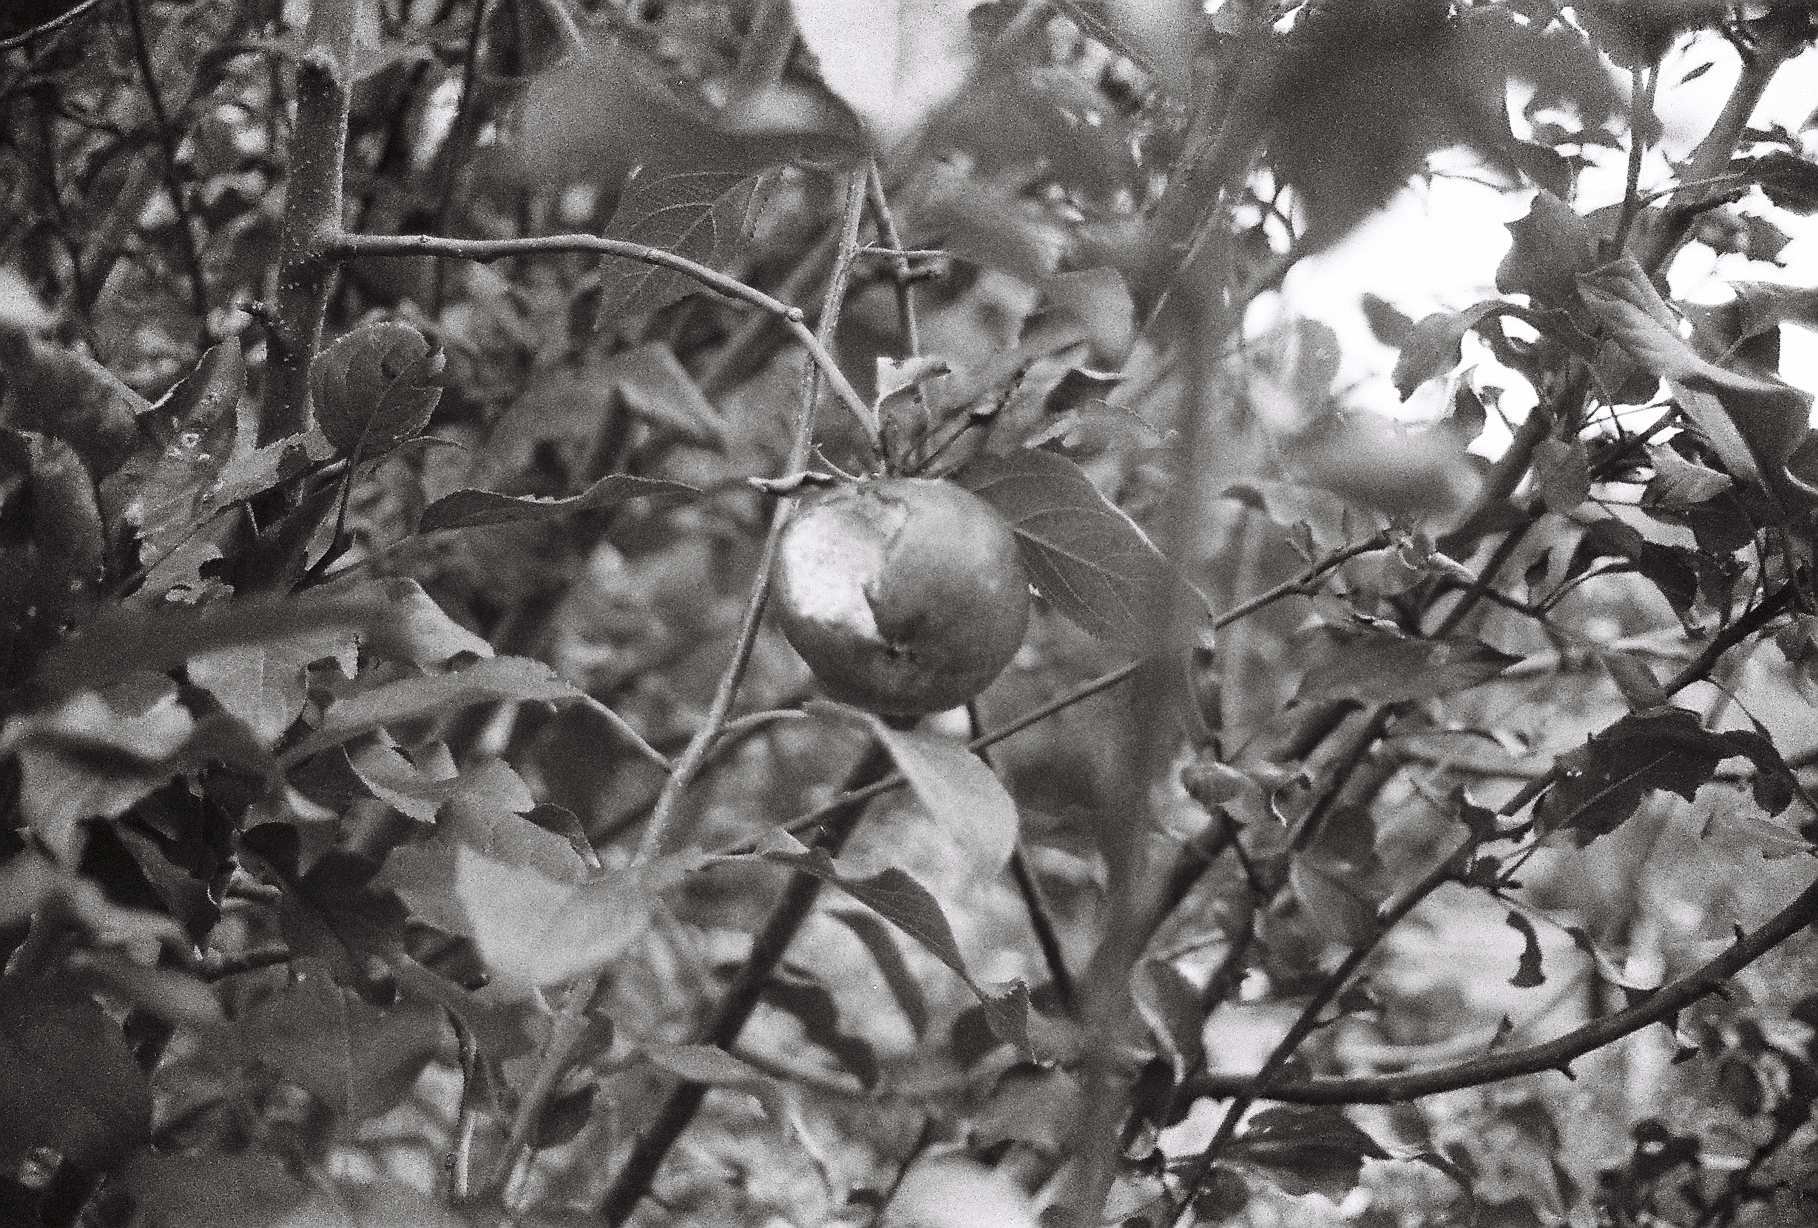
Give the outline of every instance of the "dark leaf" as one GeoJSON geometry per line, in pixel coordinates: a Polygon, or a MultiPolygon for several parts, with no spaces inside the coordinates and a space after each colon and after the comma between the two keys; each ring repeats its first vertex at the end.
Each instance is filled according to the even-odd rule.
{"type": "Polygon", "coordinates": [[[118,1027],[86,994],[50,978],[22,976],[0,979],[0,1087],[6,1088],[7,1111],[0,1114],[0,1164],[8,1175],[18,1173],[35,1148],[48,1148],[77,1168],[94,1173],[115,1166],[150,1135],[152,1105],[150,1089],[118,1027]]]}
{"type": "Polygon", "coordinates": [[[1180,1076],[1198,1068],[1204,1057],[1203,1034],[1206,1015],[1199,991],[1173,964],[1162,960],[1147,960],[1138,966],[1132,977],[1132,992],[1138,1010],[1160,1048],[1180,1076]]]}
{"type": "Polygon", "coordinates": [[[1648,445],[1647,451],[1654,473],[1642,496],[1643,507],[1668,511],[1678,511],[1708,502],[1734,485],[1729,475],[1687,461],[1672,448],[1660,445],[1648,445]]]}
{"type": "Polygon", "coordinates": [[[96,482],[108,476],[140,446],[141,437],[136,419],[149,408],[148,403],[106,368],[73,350],[40,339],[24,331],[0,327],[0,368],[5,374],[5,385],[0,400],[0,420],[15,429],[52,436],[67,444],[96,482]]]}
{"type": "Polygon", "coordinates": [[[1543,502],[1548,510],[1563,516],[1577,509],[1588,498],[1591,485],[1588,450],[1584,440],[1575,437],[1569,440],[1551,438],[1543,440],[1535,449],[1534,460],[1535,480],[1543,502]]]}
{"type": "Polygon", "coordinates": [[[1352,947],[1364,945],[1375,937],[1380,928],[1375,905],[1361,894],[1345,875],[1339,874],[1307,857],[1296,856],[1289,866],[1289,883],[1295,897],[1308,917],[1323,935],[1340,944],[1352,947]]]}
{"type": "Polygon", "coordinates": [[[1290,1194],[1320,1193],[1338,1202],[1356,1186],[1364,1159],[1389,1159],[1388,1152],[1334,1107],[1284,1106],[1257,1112],[1226,1154],[1232,1161],[1265,1167],[1270,1178],[1290,1194]]]}
{"type": "Polygon", "coordinates": [[[1009,522],[1017,534],[1026,567],[1036,588],[1070,619],[1093,634],[1132,649],[1148,651],[1169,603],[1183,583],[1169,562],[1135,523],[1101,494],[1079,465],[1053,453],[1023,450],[1007,456],[982,458],[962,471],[958,480],[993,505],[1009,522]]]}
{"type": "Polygon", "coordinates": [[[575,1139],[591,1117],[598,1088],[597,1084],[588,1082],[568,1093],[550,1098],[536,1124],[534,1135],[536,1146],[545,1148],[561,1146],[575,1139]]]}
{"type": "Polygon", "coordinates": [[[1537,932],[1531,920],[1525,914],[1511,909],[1506,915],[1506,923],[1522,936],[1524,945],[1517,970],[1508,983],[1517,988],[1533,988],[1545,983],[1541,949],[1537,932]]]}
{"type": "Polygon", "coordinates": [[[82,461],[69,444],[48,435],[0,428],[0,688],[16,684],[33,666],[37,654],[61,640],[68,624],[87,613],[105,572],[106,538],[92,483],[82,461]]]}
{"type": "Polygon", "coordinates": [[[292,1175],[284,1160],[270,1151],[214,1152],[193,1156],[166,1155],[147,1149],[135,1155],[122,1180],[141,1210],[161,1223],[182,1224],[189,1228],[241,1228],[282,1219],[307,1199],[315,1187],[292,1175]]]}
{"type": "Polygon", "coordinates": [[[1818,164],[1785,150],[1775,150],[1760,157],[1741,161],[1731,168],[1751,176],[1775,205],[1802,216],[1818,213],[1818,164]]]}
{"type": "Polygon", "coordinates": [[[426,508],[416,530],[421,533],[527,521],[554,519],[580,511],[616,507],[638,497],[663,494],[698,494],[695,487],[666,480],[613,474],[599,480],[579,495],[566,498],[540,498],[532,496],[510,496],[482,490],[460,490],[438,499],[426,508]]]}
{"type": "Polygon", "coordinates": [[[361,326],[335,341],[317,356],[310,369],[311,393],[319,426],[340,453],[354,461],[382,456],[422,431],[441,396],[441,388],[431,382],[443,368],[446,357],[415,328],[403,323],[383,322],[361,326]]]}
{"type": "Polygon", "coordinates": [[[868,1089],[876,1084],[880,1073],[875,1051],[869,1042],[848,1032],[842,1027],[837,1006],[830,992],[822,985],[794,979],[782,980],[773,978],[764,988],[762,998],[764,1002],[793,1016],[800,1022],[806,1039],[830,1053],[843,1068],[857,1077],[868,1089]]]}
{"type": "Polygon", "coordinates": [[[1383,630],[1367,630],[1348,638],[1330,657],[1311,668],[1303,678],[1296,699],[1302,705],[1346,698],[1371,703],[1391,703],[1430,698],[1474,686],[1497,676],[1518,659],[1473,639],[1431,640],[1405,637],[1383,630]]]}
{"type": "Polygon", "coordinates": [[[1493,300],[1480,303],[1463,312],[1439,312],[1425,317],[1406,331],[1392,376],[1393,381],[1403,400],[1428,380],[1445,375],[1457,367],[1461,359],[1461,342],[1464,335],[1503,306],[1493,300]]]}
{"type": "Polygon", "coordinates": [[[1597,263],[1596,240],[1585,223],[1565,202],[1544,189],[1536,195],[1526,216],[1508,226],[1514,242],[1497,271],[1496,288],[1504,294],[1526,294],[1538,305],[1567,306],[1577,298],[1575,275],[1593,269],[1597,263]]]}
{"type": "Polygon", "coordinates": [[[1560,758],[1564,777],[1542,796],[1535,813],[1542,832],[1569,831],[1580,846],[1617,828],[1633,815],[1646,794],[1667,789],[1688,800],[1712,778],[1721,760],[1736,755],[1766,755],[1766,750],[1751,740],[1704,730],[1696,714],[1677,707],[1629,714],[1578,749],[1560,758]]]}
{"type": "Polygon", "coordinates": [[[1372,293],[1365,293],[1360,302],[1367,323],[1376,340],[1385,345],[1397,348],[1404,346],[1414,326],[1414,321],[1388,301],[1372,293]]]}

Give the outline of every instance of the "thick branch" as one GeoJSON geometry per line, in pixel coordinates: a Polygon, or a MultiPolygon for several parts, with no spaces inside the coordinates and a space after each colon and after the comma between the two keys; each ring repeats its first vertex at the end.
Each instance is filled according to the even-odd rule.
{"type": "Polygon", "coordinates": [[[267,372],[257,442],[264,445],[302,433],[311,425],[308,370],[319,346],[335,265],[326,248],[342,225],[344,156],[348,130],[355,21],[354,0],[318,0],[311,15],[308,44],[296,67],[297,112],[291,140],[276,294],[276,310],[269,338],[267,372]]]}
{"type": "MultiPolygon", "coordinates": [[[[1550,1041],[1519,1050],[1496,1054],[1446,1067],[1388,1075],[1314,1079],[1307,1082],[1272,1086],[1260,1095],[1270,1100],[1309,1104],[1389,1104],[1550,1070],[1568,1074],[1571,1062],[1692,1005],[1767,952],[1818,919],[1818,884],[1816,880],[1780,913],[1692,973],[1657,990],[1636,1005],[1580,1027],[1550,1041]]],[[[1221,1098],[1243,1093],[1255,1084],[1255,1076],[1207,1074],[1190,1081],[1187,1089],[1192,1095],[1221,1098]]]]}

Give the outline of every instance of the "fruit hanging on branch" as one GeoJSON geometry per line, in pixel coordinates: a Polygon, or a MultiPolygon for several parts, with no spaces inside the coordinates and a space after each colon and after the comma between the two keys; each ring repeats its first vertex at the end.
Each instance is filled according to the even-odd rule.
{"type": "Polygon", "coordinates": [[[1022,644],[1029,616],[1029,586],[1014,533],[990,503],[946,480],[886,476],[842,485],[806,501],[783,532],[777,563],[775,595],[782,631],[831,697],[883,715],[912,715],[948,709],[975,697],[1000,674],[1022,644]]]}

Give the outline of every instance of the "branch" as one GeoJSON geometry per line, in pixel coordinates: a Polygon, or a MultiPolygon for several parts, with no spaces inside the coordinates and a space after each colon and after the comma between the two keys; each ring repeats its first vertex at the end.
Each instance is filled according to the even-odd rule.
{"type": "Polygon", "coordinates": [[[290,142],[290,170],[285,195],[275,313],[269,336],[267,370],[257,441],[262,446],[303,433],[311,423],[309,368],[318,348],[335,266],[326,249],[342,224],[344,162],[351,94],[356,0],[318,0],[312,10],[306,46],[296,65],[296,119],[290,142]]]}
{"type": "Polygon", "coordinates": [[[587,253],[630,259],[666,268],[694,279],[710,289],[781,319],[809,352],[838,397],[875,438],[876,432],[872,411],[838,367],[827,345],[806,326],[804,311],[717,270],[660,248],[583,233],[501,239],[458,239],[432,235],[336,235],[323,247],[326,258],[337,260],[378,256],[437,256],[486,262],[509,257],[587,253]]]}
{"type": "MultiPolygon", "coordinates": [[[[1818,920],[1818,880],[1814,882],[1775,917],[1690,974],[1649,993],[1642,1002],[1541,1044],[1436,1069],[1389,1075],[1318,1079],[1268,1088],[1261,1098],[1303,1104],[1389,1104],[1555,1069],[1570,1077],[1570,1063],[1693,1004],[1783,941],[1818,920]]],[[[1253,1083],[1256,1077],[1209,1073],[1190,1082],[1193,1095],[1219,1098],[1239,1094],[1253,1083]]]]}
{"type": "Polygon", "coordinates": [[[184,258],[191,287],[192,307],[198,317],[200,333],[206,345],[210,335],[206,285],[192,229],[190,213],[178,174],[177,140],[157,82],[138,0],[126,0],[125,6],[136,61],[142,77],[163,161],[165,187],[175,216],[180,248],[184,258]]]}
{"type": "Polygon", "coordinates": [[[60,30],[85,17],[108,0],[83,0],[74,7],[52,19],[0,41],[0,51],[10,50],[60,30]]]}

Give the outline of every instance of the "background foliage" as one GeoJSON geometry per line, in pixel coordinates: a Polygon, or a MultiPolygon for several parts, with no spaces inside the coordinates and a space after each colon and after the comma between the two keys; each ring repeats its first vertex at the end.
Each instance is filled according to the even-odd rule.
{"type": "Polygon", "coordinates": [[[1754,120],[1770,82],[1809,66],[1808,7],[1637,0],[1173,2],[329,0],[35,0],[0,13],[0,1137],[0,1220],[27,1225],[883,1224],[1804,1224],[1817,1201],[1813,957],[1818,612],[1812,561],[1818,461],[1809,393],[1780,378],[1782,329],[1818,326],[1818,290],[1772,274],[1818,201],[1812,134],[1754,120]],[[795,496],[831,474],[945,474],[988,499],[1016,530],[1038,606],[1018,659],[970,708],[908,726],[830,704],[763,614],[773,542],[795,496]],[[1399,423],[1354,412],[1331,328],[1272,309],[1287,272],[1436,175],[1470,176],[1527,199],[1490,298],[1411,319],[1386,285],[1362,305],[1413,410],[1399,423]],[[1661,159],[1656,104],[1721,62],[1738,83],[1689,158],[1661,159]],[[1681,302],[1669,274],[1693,250],[1731,258],[1728,299],[1681,302]]]}

